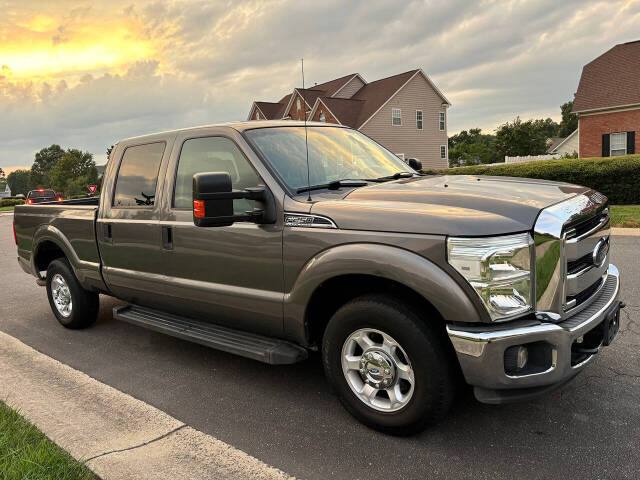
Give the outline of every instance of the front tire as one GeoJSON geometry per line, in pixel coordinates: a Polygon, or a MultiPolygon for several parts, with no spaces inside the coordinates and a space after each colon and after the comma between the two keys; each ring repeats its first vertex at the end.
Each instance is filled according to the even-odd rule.
{"type": "Polygon", "coordinates": [[[445,336],[438,328],[441,324],[421,318],[417,310],[394,297],[383,295],[365,295],[348,302],[334,314],[326,328],[323,340],[323,361],[327,378],[337,393],[344,407],[361,422],[375,429],[394,435],[407,435],[419,432],[429,425],[435,423],[444,416],[452,404],[456,387],[457,373],[445,336]]]}
{"type": "Polygon", "coordinates": [[[47,270],[46,285],[48,299],[52,310],[57,319],[64,327],[72,329],[79,329],[91,326],[97,319],[99,308],[99,295],[94,292],[90,292],[82,288],[70,265],[66,259],[56,259],[51,262],[47,270]]]}

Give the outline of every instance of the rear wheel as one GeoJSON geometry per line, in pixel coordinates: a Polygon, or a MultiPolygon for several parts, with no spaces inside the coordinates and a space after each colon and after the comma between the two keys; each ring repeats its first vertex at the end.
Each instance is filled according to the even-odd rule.
{"type": "Polygon", "coordinates": [[[55,259],[49,265],[47,271],[46,285],[48,298],[52,311],[60,323],[67,328],[74,329],[86,328],[96,321],[99,309],[99,297],[97,293],[84,290],[78,281],[70,265],[66,259],[55,259]]]}
{"type": "Polygon", "coordinates": [[[442,418],[449,408],[454,398],[457,375],[445,337],[438,329],[439,324],[429,323],[429,319],[422,319],[415,310],[394,297],[378,295],[365,295],[348,302],[335,313],[327,326],[323,341],[323,360],[327,377],[347,410],[366,425],[390,434],[405,435],[415,433],[442,418]]]}

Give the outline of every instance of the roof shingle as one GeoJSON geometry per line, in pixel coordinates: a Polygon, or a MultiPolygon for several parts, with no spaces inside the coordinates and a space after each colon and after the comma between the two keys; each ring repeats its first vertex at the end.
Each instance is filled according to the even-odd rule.
{"type": "Polygon", "coordinates": [[[580,112],[636,104],[640,104],[640,40],[619,44],[584,66],[573,104],[573,112],[580,112]]]}

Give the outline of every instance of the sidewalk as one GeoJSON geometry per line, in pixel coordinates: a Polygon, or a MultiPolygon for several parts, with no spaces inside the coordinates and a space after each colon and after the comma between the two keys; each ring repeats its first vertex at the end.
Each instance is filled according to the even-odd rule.
{"type": "Polygon", "coordinates": [[[213,437],[198,431],[157,409],[96,380],[33,349],[7,334],[0,332],[0,398],[43,431],[49,438],[77,459],[85,462],[102,480],[157,479],[287,479],[288,475],[213,437]]]}

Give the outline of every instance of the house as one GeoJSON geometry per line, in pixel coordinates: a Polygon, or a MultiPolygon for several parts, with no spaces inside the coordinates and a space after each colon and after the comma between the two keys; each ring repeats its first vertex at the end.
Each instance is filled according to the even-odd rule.
{"type": "Polygon", "coordinates": [[[576,129],[568,136],[564,138],[561,137],[549,139],[552,140],[546,153],[552,154],[567,155],[571,155],[579,152],[579,129],[576,129]]]}
{"type": "Polygon", "coordinates": [[[4,189],[2,190],[0,190],[0,199],[4,198],[11,197],[11,191],[8,184],[6,184],[4,189]]]}
{"type": "Polygon", "coordinates": [[[451,105],[439,89],[421,69],[417,69],[374,81],[368,83],[358,72],[306,88],[296,88],[277,102],[254,101],[249,112],[248,120],[285,119],[319,121],[349,126],[369,136],[403,159],[415,158],[421,161],[424,167],[445,168],[448,163],[447,110],[451,105]]]}
{"type": "Polygon", "coordinates": [[[638,153],[640,146],[640,108],[640,40],[617,45],[594,60],[584,66],[574,101],[572,111],[579,116],[579,148],[578,152],[580,157],[602,157],[638,153]]]}

